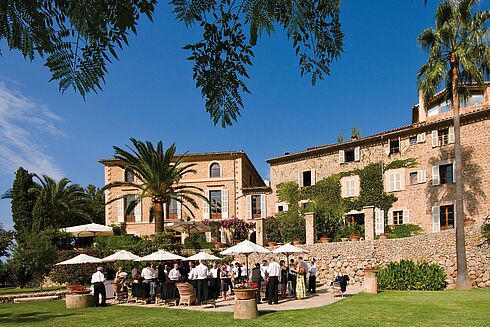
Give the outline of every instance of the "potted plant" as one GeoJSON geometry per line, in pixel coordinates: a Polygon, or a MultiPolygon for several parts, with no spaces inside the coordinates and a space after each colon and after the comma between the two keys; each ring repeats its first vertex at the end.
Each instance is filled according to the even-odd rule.
{"type": "Polygon", "coordinates": [[[465,217],[464,220],[464,226],[466,227],[474,225],[476,221],[473,218],[469,217],[465,217]]]}
{"type": "Polygon", "coordinates": [[[256,291],[258,291],[258,284],[254,282],[252,282],[246,281],[234,286],[233,291],[237,300],[245,300],[254,299],[255,297],[256,291]]]}
{"type": "Polygon", "coordinates": [[[358,224],[354,222],[355,223],[350,224],[349,227],[349,233],[351,241],[356,242],[360,240],[361,234],[360,228],[358,224]]]}
{"type": "Polygon", "coordinates": [[[388,238],[388,234],[384,233],[380,233],[382,234],[379,234],[378,238],[380,239],[378,240],[386,240],[388,238]]]}
{"type": "Polygon", "coordinates": [[[273,241],[268,241],[268,245],[269,247],[273,247],[277,246],[277,242],[273,241]]]}
{"type": "Polygon", "coordinates": [[[293,244],[295,245],[299,245],[303,242],[301,242],[301,238],[299,237],[295,237],[293,240],[293,244]]]}
{"type": "Polygon", "coordinates": [[[325,244],[330,242],[330,238],[326,236],[321,236],[320,239],[321,243],[324,243],[325,244]]]}
{"type": "Polygon", "coordinates": [[[221,242],[215,242],[215,247],[216,249],[220,249],[225,247],[225,244],[221,242]]]}

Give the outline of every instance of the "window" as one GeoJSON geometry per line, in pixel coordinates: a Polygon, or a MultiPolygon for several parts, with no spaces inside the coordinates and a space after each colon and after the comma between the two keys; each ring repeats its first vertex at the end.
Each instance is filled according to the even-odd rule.
{"type": "Polygon", "coordinates": [[[439,145],[444,145],[449,144],[449,128],[445,128],[445,129],[438,130],[438,135],[439,145]]]}
{"type": "Polygon", "coordinates": [[[400,140],[398,139],[394,140],[390,140],[389,145],[390,143],[390,155],[395,154],[400,152],[400,140]]]}
{"type": "Polygon", "coordinates": [[[212,163],[210,167],[210,177],[221,177],[220,163],[212,163]]]}
{"type": "Polygon", "coordinates": [[[447,112],[451,111],[450,110],[450,102],[448,101],[441,103],[441,111],[442,113],[447,112]]]}
{"type": "Polygon", "coordinates": [[[311,180],[311,171],[305,171],[301,174],[303,174],[303,186],[310,186],[312,185],[311,180]]]}
{"type": "Polygon", "coordinates": [[[415,185],[413,184],[418,184],[418,173],[416,172],[411,172],[410,175],[410,184],[415,185]]]}
{"type": "Polygon", "coordinates": [[[478,94],[476,95],[472,95],[471,98],[471,104],[474,105],[483,103],[483,101],[484,99],[482,94],[478,94]]]}
{"type": "Polygon", "coordinates": [[[222,217],[222,191],[220,190],[211,190],[210,192],[209,190],[210,204],[210,217],[212,218],[221,219],[222,217]]]}
{"type": "Polygon", "coordinates": [[[179,205],[177,200],[173,199],[172,199],[169,205],[169,215],[168,219],[178,219],[179,213],[179,205]]]}
{"type": "Polygon", "coordinates": [[[454,227],[454,205],[447,205],[445,206],[440,206],[440,216],[439,214],[440,220],[440,229],[449,229],[454,227]]]}
{"type": "Polygon", "coordinates": [[[403,210],[398,210],[400,211],[393,211],[393,225],[399,225],[403,224],[403,210]]]}
{"type": "Polygon", "coordinates": [[[346,150],[345,153],[345,162],[354,162],[355,160],[355,153],[354,149],[350,150],[346,150]]]}
{"type": "Polygon", "coordinates": [[[124,197],[124,204],[125,222],[135,222],[135,208],[134,203],[136,200],[136,196],[134,195],[128,195],[124,197]],[[129,207],[131,204],[133,208],[130,210],[129,211],[129,207]]]}
{"type": "Polygon", "coordinates": [[[277,212],[284,212],[288,211],[288,204],[284,202],[280,203],[277,203],[276,206],[277,212]]]}
{"type": "Polygon", "coordinates": [[[416,145],[417,143],[417,136],[413,136],[409,138],[409,144],[412,145],[416,145]]]}
{"type": "Polygon", "coordinates": [[[398,191],[402,189],[402,173],[400,172],[391,172],[393,173],[389,173],[389,182],[388,191],[392,192],[393,191],[398,191]]]}
{"type": "Polygon", "coordinates": [[[345,184],[345,196],[348,197],[353,197],[357,195],[356,192],[356,183],[355,179],[346,179],[345,184]]]}
{"type": "Polygon", "coordinates": [[[417,143],[422,143],[426,141],[426,136],[425,132],[423,133],[421,133],[417,135],[416,140],[417,138],[417,143]]]}
{"type": "Polygon", "coordinates": [[[282,205],[278,205],[277,211],[280,212],[284,212],[285,210],[284,211],[284,206],[282,205]]]}
{"type": "Polygon", "coordinates": [[[125,170],[124,173],[124,181],[128,183],[134,183],[135,177],[133,172],[129,170],[125,170]]]}
{"type": "Polygon", "coordinates": [[[438,114],[438,106],[435,106],[433,107],[428,110],[428,117],[430,117],[434,116],[438,114]]]}
{"type": "Polygon", "coordinates": [[[311,170],[304,171],[300,171],[298,174],[298,183],[300,187],[306,187],[311,186],[316,184],[316,173],[315,169],[311,169],[311,170]]]}
{"type": "Polygon", "coordinates": [[[252,218],[261,218],[261,195],[252,195],[251,198],[251,208],[252,218]]]}
{"type": "Polygon", "coordinates": [[[439,183],[442,184],[450,184],[454,183],[453,174],[453,164],[451,163],[452,164],[439,165],[439,183]]]}

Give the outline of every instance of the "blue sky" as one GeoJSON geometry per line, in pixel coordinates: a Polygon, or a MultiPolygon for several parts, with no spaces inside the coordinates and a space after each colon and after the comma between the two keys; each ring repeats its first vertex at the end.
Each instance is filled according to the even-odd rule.
{"type": "MultiPolygon", "coordinates": [[[[130,137],[151,141],[163,140],[168,146],[175,141],[179,151],[200,152],[230,150],[245,150],[263,177],[268,178],[269,170],[265,160],[288,151],[293,152],[313,146],[336,142],[338,133],[343,129],[348,135],[353,125],[358,126],[364,136],[410,123],[411,106],[417,102],[415,76],[427,56],[416,45],[416,37],[425,27],[432,26],[436,0],[424,7],[423,0],[371,1],[344,1],[341,14],[345,39],[345,53],[332,67],[332,74],[312,88],[309,78],[300,78],[297,58],[284,33],[280,32],[259,40],[248,84],[253,94],[245,96],[245,107],[237,124],[226,129],[214,126],[203,108],[203,101],[192,79],[192,63],[185,60],[188,55],[181,47],[198,39],[196,32],[185,28],[174,19],[169,5],[165,2],[158,4],[154,24],[142,22],[137,37],[130,38],[130,47],[121,52],[119,61],[109,66],[109,73],[103,92],[88,96],[86,100],[70,91],[61,96],[55,83],[48,83],[50,76],[40,61],[25,62],[17,52],[10,52],[3,46],[0,64],[0,193],[11,186],[15,169],[20,165],[39,174],[46,173],[57,178],[65,176],[82,185],[93,184],[101,186],[103,182],[103,168],[96,160],[113,155],[112,146],[128,144],[130,137]]],[[[0,220],[8,229],[12,226],[9,201],[0,199],[0,220]]]]}

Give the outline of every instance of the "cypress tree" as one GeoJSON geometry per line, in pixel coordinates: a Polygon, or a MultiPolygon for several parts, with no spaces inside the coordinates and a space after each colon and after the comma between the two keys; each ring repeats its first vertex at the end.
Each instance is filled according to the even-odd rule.
{"type": "Polygon", "coordinates": [[[33,218],[32,213],[37,198],[36,194],[28,191],[35,185],[33,181],[33,175],[23,168],[21,167],[17,170],[11,193],[11,203],[12,217],[14,224],[14,228],[17,234],[21,234],[25,231],[29,231],[31,230],[33,218]]]}

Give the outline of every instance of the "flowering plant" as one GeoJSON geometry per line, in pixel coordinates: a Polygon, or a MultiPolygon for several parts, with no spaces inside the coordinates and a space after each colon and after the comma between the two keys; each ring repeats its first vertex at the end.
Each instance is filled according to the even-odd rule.
{"type": "Polygon", "coordinates": [[[254,282],[250,282],[246,281],[248,282],[243,282],[239,284],[234,287],[236,289],[254,289],[258,288],[258,284],[254,282]]]}
{"type": "Polygon", "coordinates": [[[474,221],[474,219],[470,217],[466,217],[465,216],[464,221],[474,221]]]}

